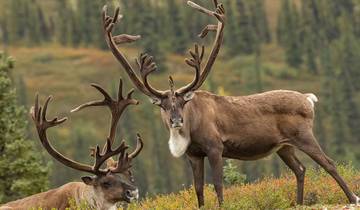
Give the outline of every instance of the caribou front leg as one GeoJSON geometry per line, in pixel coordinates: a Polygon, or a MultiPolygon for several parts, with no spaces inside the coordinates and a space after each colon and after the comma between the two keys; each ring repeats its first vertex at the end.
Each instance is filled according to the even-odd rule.
{"type": "Polygon", "coordinates": [[[204,195],[203,191],[204,183],[204,157],[192,156],[188,155],[189,161],[190,162],[193,174],[194,184],[195,189],[198,201],[198,206],[200,207],[204,205],[204,195]]]}
{"type": "Polygon", "coordinates": [[[223,202],[223,182],[222,184],[223,176],[223,165],[222,154],[222,150],[216,148],[212,148],[208,153],[207,156],[208,154],[209,163],[212,170],[213,182],[217,195],[219,206],[221,206],[223,202]]]}

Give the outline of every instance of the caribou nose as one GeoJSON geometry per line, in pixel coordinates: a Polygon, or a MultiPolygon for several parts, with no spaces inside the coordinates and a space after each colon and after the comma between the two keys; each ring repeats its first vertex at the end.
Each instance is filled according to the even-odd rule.
{"type": "Polygon", "coordinates": [[[127,198],[131,201],[135,199],[137,200],[139,197],[139,193],[138,189],[134,189],[136,190],[126,190],[125,194],[127,198]]]}
{"type": "Polygon", "coordinates": [[[173,118],[175,119],[170,119],[172,129],[173,128],[179,128],[183,126],[183,119],[181,118],[173,118]]]}

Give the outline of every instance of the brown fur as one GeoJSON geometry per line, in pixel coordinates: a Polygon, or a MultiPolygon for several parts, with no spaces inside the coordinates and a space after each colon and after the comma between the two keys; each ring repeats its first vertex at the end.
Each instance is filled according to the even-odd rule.
{"type": "Polygon", "coordinates": [[[182,95],[172,96],[170,91],[167,92],[168,97],[162,99],[160,105],[162,118],[168,129],[174,129],[172,123],[176,121],[183,122],[179,131],[180,135],[191,140],[186,152],[193,170],[195,187],[200,207],[204,204],[203,190],[204,180],[204,157],[207,156],[212,169],[215,188],[220,205],[223,201],[222,182],[222,157],[244,160],[256,160],[277,152],[280,157],[296,175],[298,185],[297,202],[302,205],[303,199],[303,191],[305,168],[295,155],[294,147],[307,154],[319,164],[336,180],[347,196],[350,202],[356,203],[358,198],[349,189],[343,180],[338,174],[332,160],[324,154],[313,135],[314,106],[308,99],[309,94],[303,94],[295,91],[281,90],[276,90],[247,96],[220,96],[204,91],[195,91],[194,96],[188,103],[183,100],[182,95]]]}
{"type": "Polygon", "coordinates": [[[26,210],[33,207],[37,208],[41,207],[44,210],[49,210],[52,208],[56,207],[59,209],[64,209],[69,207],[69,199],[74,199],[77,201],[84,199],[79,196],[85,193],[83,192],[90,189],[89,187],[83,183],[79,182],[72,182],[62,186],[58,188],[37,194],[21,199],[4,204],[0,209],[1,210],[26,210]]]}
{"type": "MultiPolygon", "coordinates": [[[[234,97],[230,96],[220,96],[204,91],[196,91],[195,96],[191,101],[184,106],[183,114],[184,120],[184,125],[180,132],[190,138],[199,148],[199,145],[204,155],[210,148],[206,148],[212,145],[221,144],[224,150],[222,155],[225,157],[249,160],[259,159],[267,152],[277,147],[290,143],[289,141],[300,132],[300,128],[311,128],[314,114],[310,102],[306,100],[307,96],[301,93],[293,91],[271,91],[255,95],[234,97]],[[264,144],[268,146],[264,149],[264,144]]],[[[169,117],[166,111],[162,111],[163,119],[170,129],[169,117]]]]}

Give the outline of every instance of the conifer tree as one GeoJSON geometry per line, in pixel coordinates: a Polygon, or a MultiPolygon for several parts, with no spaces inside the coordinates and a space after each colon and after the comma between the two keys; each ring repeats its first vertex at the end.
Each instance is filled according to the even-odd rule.
{"type": "Polygon", "coordinates": [[[347,124],[350,130],[353,143],[357,142],[357,139],[360,135],[360,115],[358,105],[355,100],[356,96],[356,92],[360,87],[359,83],[360,75],[359,71],[360,65],[360,57],[359,53],[360,48],[360,44],[358,40],[356,40],[351,23],[351,17],[349,14],[345,14],[340,18],[341,28],[341,36],[339,40],[339,45],[338,54],[340,58],[336,60],[339,62],[339,70],[340,70],[338,78],[339,88],[342,94],[343,98],[344,113],[347,118],[347,124]]]}
{"type": "Polygon", "coordinates": [[[32,1],[27,1],[27,3],[25,3],[26,9],[26,13],[28,17],[26,21],[27,34],[28,44],[32,45],[34,44],[38,44],[42,41],[43,37],[43,35],[41,31],[41,23],[39,17],[39,7],[34,0],[30,0],[32,1]]]}
{"type": "Polygon", "coordinates": [[[239,44],[239,28],[237,23],[237,17],[235,16],[236,12],[236,9],[234,12],[234,6],[231,0],[224,1],[224,5],[226,9],[227,7],[226,13],[227,21],[227,25],[225,29],[226,31],[224,41],[224,45],[227,49],[229,55],[233,56],[238,54],[240,52],[241,44],[239,44]]]}
{"type": "Polygon", "coordinates": [[[43,191],[47,188],[48,184],[47,176],[48,174],[48,168],[42,161],[32,141],[26,138],[26,122],[25,111],[22,106],[17,105],[17,98],[15,89],[12,86],[12,82],[9,76],[10,72],[14,65],[13,60],[0,52],[0,134],[0,203],[2,203],[43,191]]]}
{"type": "Polygon", "coordinates": [[[237,8],[238,14],[238,18],[237,16],[238,22],[239,34],[238,39],[239,39],[238,43],[240,44],[239,49],[239,51],[246,54],[250,54],[254,52],[254,41],[255,43],[254,36],[255,31],[254,29],[251,17],[251,14],[248,6],[244,0],[236,0],[235,5],[236,10],[237,8]]]}
{"type": "MultiPolygon", "coordinates": [[[[168,20],[170,22],[166,23],[170,26],[170,33],[166,35],[168,37],[170,44],[170,51],[175,53],[182,54],[187,50],[187,39],[185,31],[185,24],[181,16],[181,9],[180,5],[178,5],[176,1],[172,0],[167,0],[167,11],[168,11],[166,15],[169,17],[168,20]]],[[[184,6],[186,5],[181,5],[184,6]]]]}
{"type": "MultiPolygon", "coordinates": [[[[261,42],[268,43],[271,41],[271,36],[267,18],[264,6],[264,0],[255,0],[250,2],[249,3],[250,11],[251,13],[252,23],[257,37],[261,42]]],[[[258,42],[260,41],[255,41],[258,42]]]]}
{"type": "Polygon", "coordinates": [[[69,39],[69,37],[68,39],[70,33],[68,25],[69,15],[71,15],[69,12],[70,8],[69,7],[68,0],[61,0],[57,1],[57,6],[58,10],[56,28],[56,39],[61,45],[65,45],[68,43],[69,39]]]}
{"type": "Polygon", "coordinates": [[[166,71],[165,60],[165,56],[160,46],[161,39],[162,38],[156,34],[160,32],[161,26],[158,24],[157,19],[155,15],[152,10],[153,10],[151,2],[146,1],[142,3],[144,4],[144,12],[142,16],[141,23],[140,21],[141,25],[143,38],[141,41],[141,44],[144,49],[144,52],[150,54],[148,55],[154,56],[154,59],[158,67],[158,72],[162,72],[166,71]]]}
{"type": "Polygon", "coordinates": [[[332,124],[331,140],[330,140],[332,144],[331,151],[334,154],[344,157],[346,153],[346,148],[347,142],[349,138],[346,123],[346,119],[343,113],[342,101],[341,92],[339,92],[338,83],[336,79],[336,72],[333,63],[328,62],[332,60],[334,50],[331,45],[327,43],[322,45],[322,49],[320,57],[320,61],[322,69],[324,73],[324,79],[322,91],[324,95],[324,101],[326,113],[330,118],[331,126],[332,124]]]}
{"type": "Polygon", "coordinates": [[[300,25],[300,19],[297,7],[293,1],[291,5],[289,0],[282,0],[282,4],[278,19],[277,37],[278,41],[285,49],[286,62],[291,66],[297,68],[301,65],[303,61],[302,56],[303,55],[302,48],[302,43],[301,36],[302,38],[302,33],[300,25]]]}

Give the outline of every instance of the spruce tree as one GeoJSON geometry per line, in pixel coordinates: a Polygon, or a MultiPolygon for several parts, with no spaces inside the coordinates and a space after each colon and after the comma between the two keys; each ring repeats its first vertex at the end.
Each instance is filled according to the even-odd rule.
{"type": "Polygon", "coordinates": [[[185,28],[185,23],[184,23],[182,18],[181,17],[181,9],[180,5],[178,5],[176,1],[172,0],[167,0],[167,11],[168,11],[166,15],[169,17],[168,21],[170,22],[166,23],[170,26],[170,34],[167,34],[170,44],[170,51],[175,53],[182,54],[187,50],[187,40],[185,28]]]}
{"type": "Polygon", "coordinates": [[[0,134],[0,203],[2,203],[19,198],[43,191],[47,188],[48,184],[47,175],[48,177],[48,167],[42,162],[33,142],[26,138],[26,124],[25,109],[17,104],[17,98],[15,89],[12,86],[12,82],[10,78],[10,72],[13,68],[14,64],[12,59],[0,52],[0,134]]]}
{"type": "Polygon", "coordinates": [[[255,44],[254,35],[255,31],[252,23],[251,12],[250,12],[248,4],[246,4],[246,1],[242,0],[236,0],[235,3],[235,8],[237,9],[238,13],[237,21],[239,30],[238,39],[239,39],[238,44],[239,42],[239,51],[245,54],[250,54],[254,52],[254,42],[255,44]]]}
{"type": "Polygon", "coordinates": [[[235,16],[236,12],[232,3],[232,1],[228,0],[223,3],[226,5],[224,5],[226,9],[227,25],[225,28],[224,46],[226,47],[228,54],[232,56],[237,55],[240,51],[241,45],[239,42],[239,28],[237,22],[237,17],[235,16]]]}
{"type": "Polygon", "coordinates": [[[301,39],[302,35],[302,31],[300,29],[300,18],[299,13],[295,4],[291,1],[287,0],[283,0],[281,8],[278,19],[277,37],[278,41],[285,49],[286,62],[291,66],[297,68],[301,65],[303,61],[302,56],[303,55],[302,48],[302,41],[301,39]],[[292,4],[289,3],[292,2],[292,4]]]}
{"type": "Polygon", "coordinates": [[[337,60],[339,67],[339,77],[338,75],[339,88],[341,92],[343,97],[343,101],[344,113],[347,118],[347,124],[349,128],[351,133],[352,143],[357,143],[360,132],[359,128],[360,126],[360,112],[358,104],[355,99],[356,97],[356,91],[360,89],[359,81],[360,77],[359,69],[360,67],[360,56],[358,53],[360,49],[360,44],[358,40],[356,40],[351,23],[351,18],[348,14],[344,14],[340,19],[341,27],[341,36],[338,42],[338,46],[337,50],[339,57],[337,60]]]}
{"type": "Polygon", "coordinates": [[[332,139],[329,139],[331,143],[331,149],[330,147],[332,153],[340,156],[345,157],[346,151],[346,147],[349,135],[346,123],[346,117],[343,113],[342,98],[341,93],[339,90],[339,84],[337,80],[336,73],[336,69],[331,61],[334,57],[334,52],[333,45],[327,43],[322,45],[322,48],[320,56],[320,62],[322,69],[324,73],[324,79],[322,87],[322,92],[324,96],[324,102],[323,102],[326,114],[326,115],[330,117],[331,127],[331,135],[327,135],[332,139]]]}
{"type": "Polygon", "coordinates": [[[56,32],[56,39],[61,45],[65,45],[68,44],[69,40],[68,35],[69,37],[69,28],[68,26],[69,14],[70,16],[69,11],[70,10],[69,5],[67,0],[61,0],[57,1],[57,7],[58,15],[57,13],[56,32]]]}
{"type": "Polygon", "coordinates": [[[249,5],[251,14],[252,22],[257,38],[256,42],[260,42],[269,43],[271,40],[271,36],[267,18],[265,10],[264,1],[265,0],[255,0],[250,2],[249,1],[249,5]]]}
{"type": "Polygon", "coordinates": [[[144,52],[150,54],[148,55],[154,56],[154,59],[158,67],[158,72],[162,72],[166,71],[165,59],[166,59],[163,51],[161,48],[160,43],[161,41],[161,37],[157,35],[160,31],[161,27],[158,23],[155,15],[153,12],[154,8],[151,2],[145,1],[144,3],[143,1],[144,7],[144,12],[141,19],[141,24],[142,32],[141,34],[143,37],[142,41],[141,39],[141,44],[144,50],[144,52]]]}

